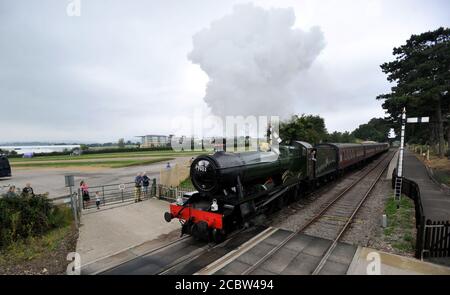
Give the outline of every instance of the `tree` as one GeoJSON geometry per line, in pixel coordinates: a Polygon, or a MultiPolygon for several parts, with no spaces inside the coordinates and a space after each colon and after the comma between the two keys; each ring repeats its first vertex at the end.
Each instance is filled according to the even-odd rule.
{"type": "Polygon", "coordinates": [[[319,116],[308,115],[302,114],[300,117],[296,115],[292,116],[289,120],[285,122],[281,122],[279,127],[280,135],[281,139],[286,142],[293,140],[299,140],[308,142],[312,144],[316,144],[321,142],[328,137],[327,131],[325,125],[324,119],[319,116]]]}
{"type": "Polygon", "coordinates": [[[355,142],[355,138],[351,132],[346,131],[342,133],[337,131],[332,132],[334,133],[329,134],[326,140],[327,142],[334,143],[351,143],[355,142]]]}
{"type": "Polygon", "coordinates": [[[82,151],[86,151],[90,148],[85,144],[80,144],[80,148],[82,151]]]}
{"type": "Polygon", "coordinates": [[[360,125],[352,133],[353,136],[361,140],[368,141],[384,142],[388,141],[388,135],[392,125],[389,121],[382,118],[372,118],[368,123],[360,125]]]}
{"type": "Polygon", "coordinates": [[[406,44],[394,49],[393,53],[397,58],[393,61],[382,64],[381,69],[387,76],[388,81],[396,83],[391,89],[391,93],[380,95],[376,98],[384,100],[383,107],[390,114],[389,121],[398,124],[403,106],[407,109],[408,116],[430,116],[430,141],[438,143],[440,157],[444,156],[444,118],[447,118],[447,140],[450,141],[450,92],[450,29],[441,27],[437,30],[423,33],[419,35],[412,35],[406,44]]]}
{"type": "Polygon", "coordinates": [[[121,148],[125,148],[125,143],[124,138],[120,138],[118,141],[118,147],[121,148]]]}

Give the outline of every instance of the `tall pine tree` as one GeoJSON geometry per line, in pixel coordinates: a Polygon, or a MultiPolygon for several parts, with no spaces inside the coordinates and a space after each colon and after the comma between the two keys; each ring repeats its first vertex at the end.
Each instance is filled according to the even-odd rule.
{"type": "Polygon", "coordinates": [[[401,111],[406,106],[408,116],[431,116],[430,126],[434,129],[429,134],[436,134],[435,138],[430,138],[430,140],[438,143],[439,156],[444,157],[444,128],[447,128],[447,140],[450,142],[450,28],[440,28],[434,31],[426,32],[419,35],[412,35],[406,44],[394,49],[393,53],[396,58],[394,61],[385,63],[380,66],[387,77],[388,81],[396,83],[391,89],[391,93],[380,95],[376,98],[384,100],[383,107],[390,115],[390,120],[398,123],[401,111]]]}

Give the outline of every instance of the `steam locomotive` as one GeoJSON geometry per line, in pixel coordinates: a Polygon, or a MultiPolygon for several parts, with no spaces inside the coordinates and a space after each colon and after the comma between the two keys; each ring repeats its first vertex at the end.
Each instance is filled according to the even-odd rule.
{"type": "Polygon", "coordinates": [[[10,177],[11,175],[11,168],[7,157],[2,155],[0,155],[0,178],[3,177],[10,177]]]}
{"type": "Polygon", "coordinates": [[[253,217],[264,213],[268,214],[285,206],[288,202],[300,199],[302,195],[323,183],[335,178],[349,168],[362,164],[372,158],[388,150],[389,145],[385,143],[345,144],[324,143],[313,146],[306,142],[294,141],[287,145],[280,145],[278,150],[247,152],[239,153],[217,152],[212,155],[201,155],[192,162],[190,169],[190,178],[197,191],[186,194],[170,205],[170,212],[166,212],[164,218],[168,223],[173,219],[178,219],[182,225],[181,234],[188,234],[200,239],[217,242],[222,241],[227,234],[251,221],[253,217]]]}

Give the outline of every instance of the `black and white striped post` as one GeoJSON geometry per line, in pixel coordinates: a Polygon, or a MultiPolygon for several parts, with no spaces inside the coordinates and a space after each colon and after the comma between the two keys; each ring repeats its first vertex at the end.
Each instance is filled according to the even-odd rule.
{"type": "Polygon", "coordinates": [[[402,184],[403,166],[404,144],[405,131],[406,119],[406,108],[403,108],[401,120],[402,125],[401,126],[400,147],[399,152],[399,156],[397,166],[397,173],[395,181],[394,196],[395,200],[397,203],[397,210],[399,207],[401,196],[402,184]]]}
{"type": "Polygon", "coordinates": [[[404,146],[405,134],[406,123],[429,123],[429,117],[418,117],[406,118],[406,108],[404,107],[402,112],[401,123],[402,121],[401,131],[400,146],[398,162],[397,167],[397,175],[395,183],[394,195],[397,202],[397,208],[398,210],[401,198],[402,181],[403,173],[404,146]]]}

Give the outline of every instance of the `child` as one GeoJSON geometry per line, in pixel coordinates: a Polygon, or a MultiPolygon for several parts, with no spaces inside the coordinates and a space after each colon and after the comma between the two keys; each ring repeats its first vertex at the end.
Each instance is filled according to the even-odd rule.
{"type": "Polygon", "coordinates": [[[101,200],[100,197],[100,193],[98,190],[95,194],[95,195],[97,210],[100,209],[100,204],[101,200]]]}

